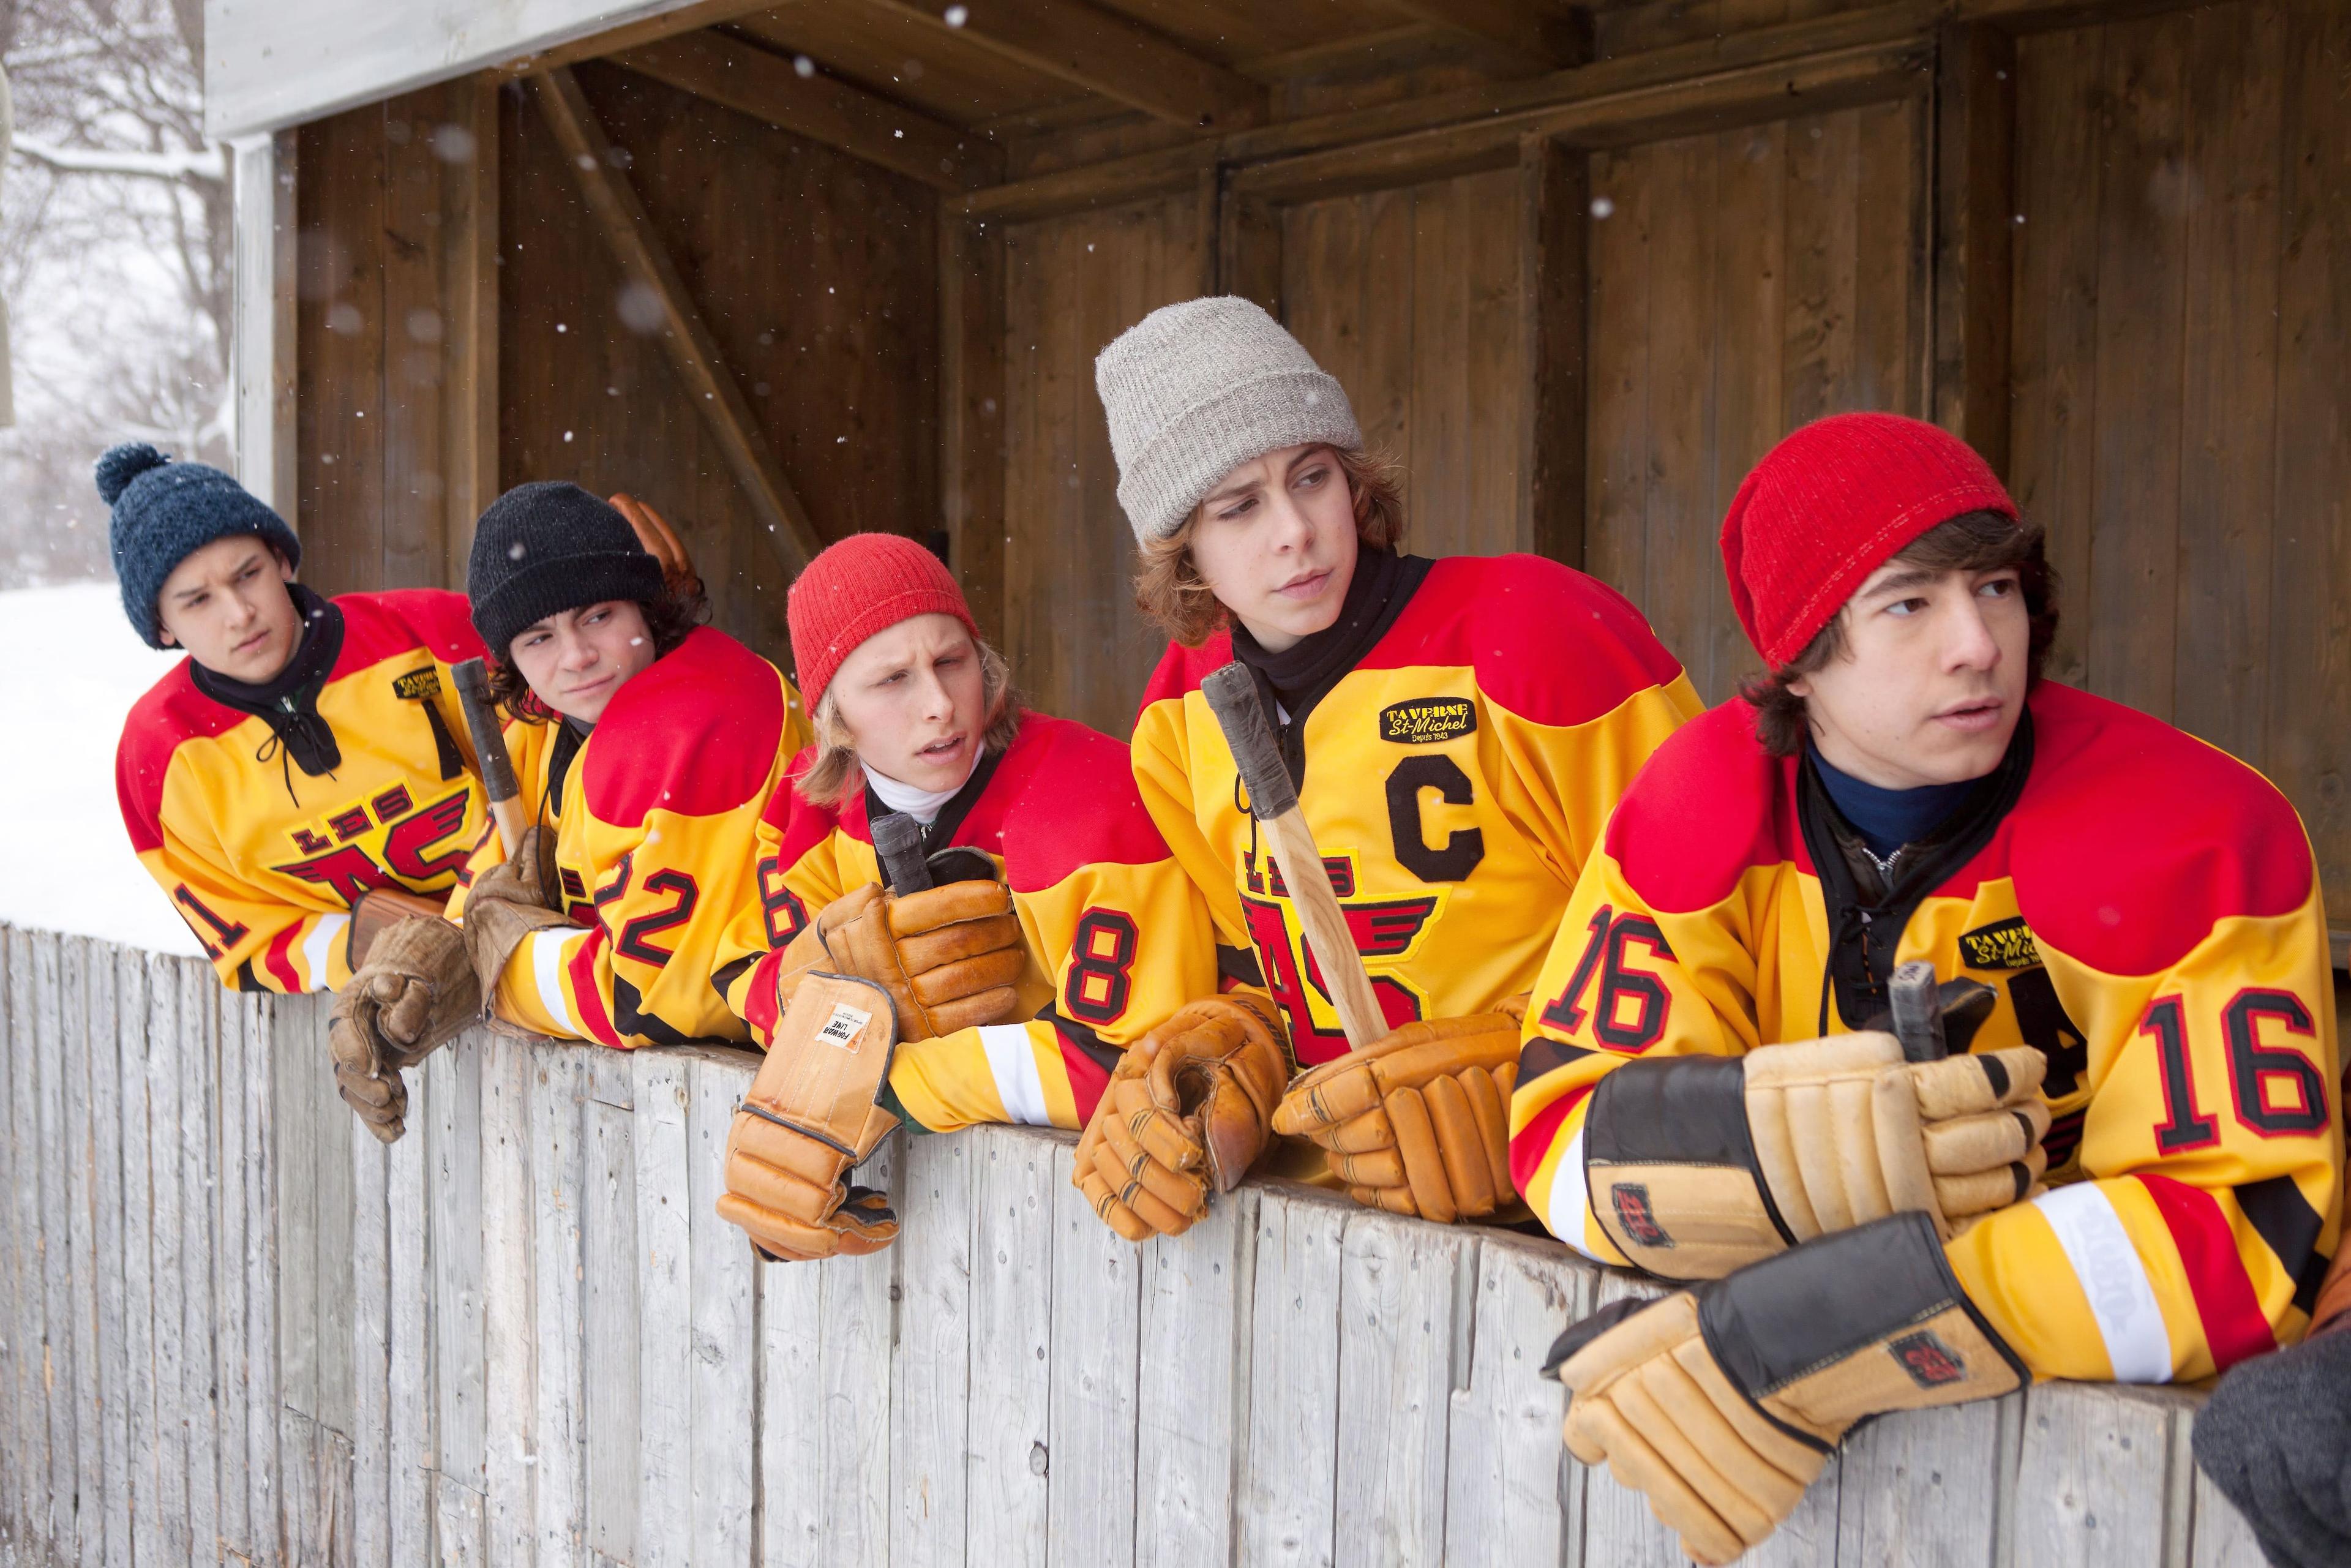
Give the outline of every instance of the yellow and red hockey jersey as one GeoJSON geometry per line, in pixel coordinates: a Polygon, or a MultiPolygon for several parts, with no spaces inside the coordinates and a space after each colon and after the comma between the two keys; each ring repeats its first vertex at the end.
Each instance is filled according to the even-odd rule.
{"type": "MultiPolygon", "coordinates": [[[[1532,987],[1558,917],[1613,806],[1655,748],[1699,707],[1687,677],[1631,603],[1595,580],[1546,559],[1516,555],[1434,560],[1386,628],[1326,694],[1288,722],[1304,728],[1301,803],[1389,1023],[1480,1013],[1532,987]]],[[[1336,1011],[1282,882],[1247,811],[1234,760],[1199,683],[1233,658],[1231,634],[1219,632],[1196,650],[1171,644],[1145,692],[1132,748],[1144,803],[1210,905],[1227,972],[1267,991],[1283,1014],[1295,1061],[1311,1067],[1348,1050],[1336,1011]]]]}
{"type": "Polygon", "coordinates": [[[323,681],[308,705],[332,732],[332,753],[317,775],[295,764],[270,718],[206,694],[204,676],[184,657],[132,707],[117,750],[117,793],[126,829],[138,856],[190,925],[225,982],[240,989],[287,992],[335,989],[349,978],[346,935],[350,904],[366,889],[394,886],[429,894],[451,888],[485,817],[484,800],[449,666],[481,653],[464,595],[432,589],[349,594],[327,601],[296,587],[311,618],[296,661],[315,660],[323,681]]]}
{"type": "MultiPolygon", "coordinates": [[[[1009,886],[1029,953],[1017,1021],[898,1044],[883,1104],[919,1131],[940,1132],[990,1122],[1080,1128],[1091,1116],[1122,1051],[1184,1003],[1217,993],[1216,943],[1206,906],[1137,799],[1126,747],[1074,721],[1026,714],[1009,747],[986,758],[930,825],[928,848],[969,847],[987,853],[1009,886]]],[[[762,828],[758,943],[774,950],[731,977],[731,996],[764,1049],[778,1024],[775,976],[784,946],[836,897],[882,877],[870,833],[871,791],[832,811],[785,789],[778,791],[762,828]]],[[[812,751],[794,765],[796,776],[814,761],[812,751]]]]}
{"type": "MultiPolygon", "coordinates": [[[[2038,1375],[2137,1383],[2200,1378],[2299,1336],[2337,1234],[2342,1143],[2333,1102],[2337,1056],[2326,936],[2314,858],[2295,811],[2264,779],[2235,759],[2140,712],[2045,681],[2036,688],[1979,829],[1955,838],[1879,964],[1930,960],[1939,977],[1983,981],[1999,998],[1970,1050],[2035,1046],[2048,1056],[2050,1192],[1969,1225],[1947,1249],[1972,1301],[2038,1375]]],[[[1825,895],[1819,862],[1835,851],[1801,759],[1771,758],[1756,741],[1751,709],[1734,702],[1706,715],[1668,741],[1621,805],[1576,892],[1535,992],[1512,1109],[1514,1176],[1555,1234],[1604,1261],[1622,1261],[1589,1214],[1581,1137],[1593,1088],[1614,1065],[1655,1053],[1731,1054],[1856,1028],[1833,957],[1834,920],[1858,917],[1859,904],[1825,895]]]]}
{"type": "MultiPolygon", "coordinates": [[[[528,936],[509,958],[493,1002],[499,1018],[539,1034],[590,1040],[618,1048],[695,1042],[742,1043],[747,1034],[713,977],[724,960],[730,929],[759,908],[757,826],[791,758],[810,737],[796,690],[776,667],[721,632],[704,627],[625,684],[587,736],[566,723],[509,724],[505,735],[531,820],[554,830],[559,888],[578,927],[548,926],[528,936]]],[[[495,832],[486,830],[465,870],[465,883],[505,859],[495,832]]],[[[462,916],[462,888],[451,914],[462,916]]]]}

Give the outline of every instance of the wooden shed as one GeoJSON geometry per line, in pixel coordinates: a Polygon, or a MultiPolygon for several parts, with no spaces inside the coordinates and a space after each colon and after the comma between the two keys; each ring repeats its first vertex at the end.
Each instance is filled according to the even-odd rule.
{"type": "Polygon", "coordinates": [[[1421,552],[1537,550],[1594,572],[1639,603],[1711,700],[1750,669],[1712,543],[1726,500],[1748,465],[1792,425],[1841,408],[1932,416],[1979,446],[2051,534],[2066,609],[2054,673],[2178,722],[2266,770],[2304,814],[2343,937],[2351,904],[2351,8],[2337,0],[206,0],[209,122],[238,141],[240,449],[249,479],[298,522],[322,589],[461,582],[471,519],[505,486],[554,476],[645,497],[685,528],[727,630],[785,659],[784,585],[811,549],[860,528],[935,539],[1039,705],[1123,736],[1156,645],[1127,601],[1132,549],[1090,371],[1097,349],[1155,305],[1216,289],[1261,300],[1347,384],[1368,435],[1408,468],[1411,538],[1421,552]]]}

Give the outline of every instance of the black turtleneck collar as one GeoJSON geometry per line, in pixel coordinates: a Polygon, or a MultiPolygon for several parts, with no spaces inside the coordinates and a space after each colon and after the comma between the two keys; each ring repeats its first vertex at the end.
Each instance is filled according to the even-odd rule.
{"type": "Polygon", "coordinates": [[[1270,717],[1286,715],[1278,726],[1278,735],[1295,785],[1304,783],[1303,724],[1311,708],[1386,634],[1435,564],[1427,559],[1397,555],[1385,549],[1361,548],[1340,613],[1330,628],[1305,637],[1278,654],[1266,652],[1246,627],[1236,622],[1230,632],[1235,657],[1252,672],[1270,717]]]}
{"type": "Polygon", "coordinates": [[[231,708],[264,717],[274,736],[258,755],[264,762],[272,751],[280,749],[309,777],[326,776],[340,764],[340,747],[332,730],[317,710],[317,698],[331,675],[342,646],[345,626],[340,609],[303,584],[288,583],[289,595],[305,625],[297,649],[286,666],[267,683],[251,684],[238,681],[191,661],[192,681],[204,695],[231,708]]]}

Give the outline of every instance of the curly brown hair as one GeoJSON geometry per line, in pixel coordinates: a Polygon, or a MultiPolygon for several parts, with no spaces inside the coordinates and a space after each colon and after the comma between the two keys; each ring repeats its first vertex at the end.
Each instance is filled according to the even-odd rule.
{"type": "MultiPolygon", "coordinates": [[[[2011,520],[1995,512],[1977,511],[1953,518],[1922,535],[1891,559],[1932,570],[1988,571],[2016,567],[2029,618],[2028,690],[2039,682],[2058,625],[2057,577],[2046,560],[2043,531],[2038,524],[2011,520]]],[[[1743,682],[1738,695],[1754,708],[1758,738],[1770,755],[1782,758],[1800,756],[1810,731],[1806,700],[1788,688],[1793,682],[1820,670],[1848,650],[1843,608],[1791,664],[1743,682]]]]}
{"type": "MultiPolygon", "coordinates": [[[[1190,545],[1202,512],[1196,507],[1174,533],[1140,547],[1140,569],[1133,580],[1136,607],[1185,647],[1196,647],[1229,622],[1229,614],[1198,573],[1190,545]]],[[[1401,470],[1394,462],[1377,452],[1331,447],[1351,491],[1359,542],[1373,549],[1394,548],[1401,544],[1405,529],[1401,470]]]]}
{"type": "MultiPolygon", "coordinates": [[[[685,594],[667,585],[657,599],[637,601],[653,643],[656,661],[676,649],[695,627],[707,621],[711,610],[706,595],[698,591],[685,594]]],[[[486,660],[490,691],[498,707],[510,718],[530,725],[544,725],[557,716],[533,692],[505,650],[491,650],[486,660]]]]}

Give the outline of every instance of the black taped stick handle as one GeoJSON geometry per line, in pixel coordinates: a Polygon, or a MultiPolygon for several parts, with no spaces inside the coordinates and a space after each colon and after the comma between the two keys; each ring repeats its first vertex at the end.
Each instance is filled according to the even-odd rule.
{"type": "Polygon", "coordinates": [[[887,887],[900,896],[930,889],[934,885],[924,851],[924,828],[910,815],[893,811],[875,818],[870,824],[872,841],[883,870],[887,887]]]}
{"type": "Polygon", "coordinates": [[[1226,737],[1249,797],[1250,813],[1263,822],[1271,821],[1298,807],[1298,797],[1249,671],[1237,660],[1208,674],[1200,687],[1226,737]]]}
{"type": "Polygon", "coordinates": [[[484,659],[477,657],[460,662],[452,670],[490,811],[506,853],[517,853],[523,827],[518,801],[519,787],[498,719],[484,659]]]}
{"type": "Polygon", "coordinates": [[[1916,960],[1897,966],[1891,977],[1890,997],[1895,1032],[1907,1061],[1925,1062],[1941,1060],[1948,1054],[1935,968],[1930,962],[1916,960]]]}

